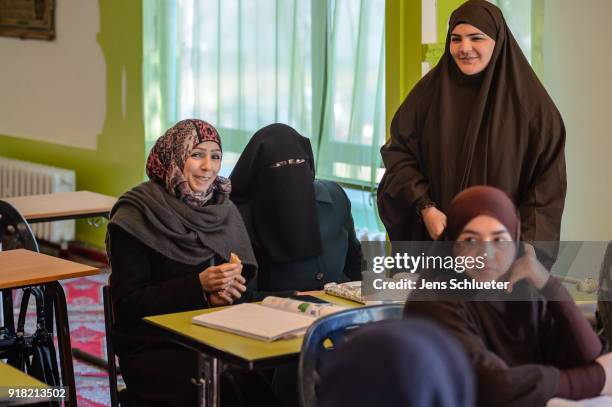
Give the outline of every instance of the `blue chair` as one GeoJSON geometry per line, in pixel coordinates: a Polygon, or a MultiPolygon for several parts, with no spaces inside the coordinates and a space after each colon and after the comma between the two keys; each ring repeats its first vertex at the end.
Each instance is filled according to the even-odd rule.
{"type": "Polygon", "coordinates": [[[391,304],[356,308],[336,313],[320,319],[311,325],[304,337],[300,355],[298,378],[299,399],[302,407],[314,407],[318,405],[316,392],[320,379],[319,370],[321,362],[328,353],[346,341],[348,334],[363,325],[369,323],[384,320],[399,319],[403,317],[404,304],[391,304]]]}

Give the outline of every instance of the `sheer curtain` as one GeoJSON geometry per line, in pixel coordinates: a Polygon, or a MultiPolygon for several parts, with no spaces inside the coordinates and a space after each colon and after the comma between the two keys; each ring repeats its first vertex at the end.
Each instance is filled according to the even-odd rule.
{"type": "Polygon", "coordinates": [[[311,140],[316,159],[317,177],[335,180],[357,189],[350,192],[357,224],[378,228],[377,212],[370,192],[381,176],[379,147],[384,143],[384,0],[147,0],[144,5],[144,90],[146,143],[149,148],[166,128],[182,118],[195,117],[209,121],[219,129],[224,145],[223,174],[228,175],[251,135],[265,125],[276,122],[288,123],[311,140]]]}
{"type": "Polygon", "coordinates": [[[384,0],[345,0],[329,2],[327,69],[327,75],[319,144],[317,151],[317,173],[321,178],[330,179],[354,186],[348,192],[353,204],[353,214],[358,224],[371,230],[381,230],[382,226],[378,218],[374,190],[383,173],[379,150],[386,137],[385,127],[384,90],[385,85],[384,22],[385,7],[384,0]]]}
{"type": "Polygon", "coordinates": [[[496,0],[492,2],[498,6],[502,11],[509,27],[527,59],[531,64],[532,60],[532,28],[533,24],[532,11],[532,0],[496,0]]]}

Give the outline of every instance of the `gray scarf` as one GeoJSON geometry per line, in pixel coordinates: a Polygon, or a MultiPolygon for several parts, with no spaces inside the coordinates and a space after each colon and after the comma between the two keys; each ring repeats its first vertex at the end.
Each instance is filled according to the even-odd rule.
{"type": "MultiPolygon", "coordinates": [[[[238,255],[247,269],[256,270],[257,266],[246,228],[237,209],[225,193],[219,193],[207,206],[195,207],[184,203],[170,194],[160,185],[149,180],[135,187],[121,196],[111,211],[109,224],[118,226],[152,249],[177,262],[193,265],[199,264],[217,255],[228,261],[232,252],[238,255]]],[[[107,232],[107,249],[109,246],[109,236],[107,232]]],[[[252,277],[244,275],[247,280],[252,277]]]]}

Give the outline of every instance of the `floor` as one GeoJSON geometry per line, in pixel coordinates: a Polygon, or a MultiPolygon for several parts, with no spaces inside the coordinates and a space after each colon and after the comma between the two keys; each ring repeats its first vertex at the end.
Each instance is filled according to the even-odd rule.
{"type": "MultiPolygon", "coordinates": [[[[103,274],[99,275],[68,280],[62,282],[65,292],[68,304],[71,344],[73,348],[79,348],[106,360],[106,343],[102,297],[102,288],[108,281],[108,273],[105,269],[103,274]]],[[[78,403],[79,407],[91,407],[110,406],[110,398],[107,372],[73,358],[77,391],[78,403]]],[[[35,314],[34,300],[30,300],[26,328],[26,332],[33,332],[34,328],[35,314]]],[[[14,292],[15,304],[20,304],[20,292],[14,292]]],[[[76,259],[84,263],[92,263],[76,259]]],[[[20,312],[16,309],[16,315],[20,312]]]]}
{"type": "MultiPolygon", "coordinates": [[[[79,348],[106,360],[106,342],[102,298],[102,287],[107,283],[108,273],[96,276],[87,277],[70,280],[63,283],[68,303],[72,347],[79,348]]],[[[108,381],[108,375],[105,371],[74,359],[78,401],[78,406],[87,407],[110,406],[110,399],[108,381]]]]}

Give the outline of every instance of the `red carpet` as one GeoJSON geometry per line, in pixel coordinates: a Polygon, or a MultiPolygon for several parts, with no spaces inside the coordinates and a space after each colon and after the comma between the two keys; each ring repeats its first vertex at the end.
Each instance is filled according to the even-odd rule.
{"type": "MultiPolygon", "coordinates": [[[[62,282],[67,297],[72,347],[77,348],[100,357],[106,360],[106,350],[102,294],[102,287],[107,283],[108,273],[96,276],[86,277],[62,282]]],[[[74,360],[78,401],[78,405],[82,407],[110,406],[110,399],[108,383],[108,377],[106,372],[90,365],[74,360]]]]}
{"type": "MultiPolygon", "coordinates": [[[[73,348],[77,348],[107,360],[102,296],[102,288],[108,280],[108,273],[101,275],[62,281],[68,304],[71,344],[73,348]]],[[[108,377],[106,371],[79,361],[73,358],[77,390],[78,406],[83,407],[95,407],[110,406],[110,398],[108,382],[108,377]]],[[[36,311],[33,298],[30,301],[25,330],[29,333],[34,332],[35,328],[36,311]]],[[[14,290],[15,318],[17,318],[21,301],[21,290],[14,290]]]]}

